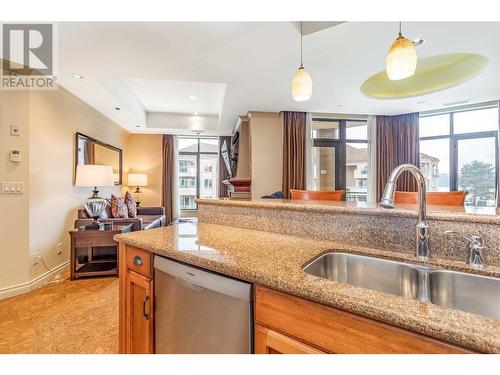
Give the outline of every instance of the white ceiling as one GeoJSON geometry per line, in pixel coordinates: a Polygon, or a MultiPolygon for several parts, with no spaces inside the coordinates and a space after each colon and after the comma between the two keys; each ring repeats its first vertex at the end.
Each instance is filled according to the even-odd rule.
{"type": "Polygon", "coordinates": [[[193,114],[193,113],[206,114],[219,114],[223,107],[225,88],[225,84],[202,82],[179,81],[131,78],[124,78],[123,80],[128,89],[132,92],[141,103],[146,111],[151,112],[163,112],[193,114]]]}
{"type": "Polygon", "coordinates": [[[313,96],[309,102],[296,103],[291,96],[290,88],[291,79],[299,63],[299,34],[294,24],[285,22],[207,23],[196,22],[174,23],[60,23],[58,28],[59,82],[70,91],[130,131],[141,133],[188,132],[167,122],[164,127],[148,127],[147,123],[152,114],[184,114],[191,117],[194,112],[218,117],[218,126],[207,128],[205,134],[229,134],[238,116],[250,111],[270,111],[293,110],[316,112],[360,114],[392,114],[442,108],[444,103],[489,101],[500,99],[500,23],[414,22],[403,24],[403,33],[411,38],[422,37],[427,41],[417,49],[420,57],[453,52],[467,52],[483,54],[491,60],[482,74],[467,82],[440,92],[414,98],[391,100],[372,99],[364,96],[359,89],[365,79],[384,68],[386,51],[396,36],[397,22],[345,22],[304,36],[304,65],[311,73],[314,84],[313,96]],[[84,80],[73,79],[71,73],[83,74],[84,80]],[[189,99],[190,94],[196,96],[196,100],[189,99]]]}

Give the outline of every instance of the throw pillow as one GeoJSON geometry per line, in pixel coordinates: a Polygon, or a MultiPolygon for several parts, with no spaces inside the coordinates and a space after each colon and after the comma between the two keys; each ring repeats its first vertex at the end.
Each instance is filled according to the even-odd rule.
{"type": "Polygon", "coordinates": [[[128,210],[128,216],[131,218],[135,218],[137,215],[137,206],[135,201],[129,191],[128,190],[125,194],[125,196],[124,200],[128,210]]]}
{"type": "Polygon", "coordinates": [[[123,198],[118,197],[112,194],[111,197],[111,210],[113,218],[128,218],[128,210],[123,198]]]}

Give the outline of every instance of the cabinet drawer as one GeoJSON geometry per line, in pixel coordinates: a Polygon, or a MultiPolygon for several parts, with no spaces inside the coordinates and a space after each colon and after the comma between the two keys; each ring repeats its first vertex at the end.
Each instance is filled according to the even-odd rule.
{"type": "Polygon", "coordinates": [[[134,271],[147,277],[152,278],[152,267],[153,263],[152,260],[153,254],[143,250],[128,246],[127,247],[126,256],[126,260],[127,268],[134,271]]]}
{"type": "Polygon", "coordinates": [[[255,291],[255,320],[258,324],[263,325],[295,339],[321,349],[326,352],[343,354],[356,353],[453,353],[468,353],[468,350],[431,338],[353,314],[262,287],[256,286],[255,291]]]}
{"type": "Polygon", "coordinates": [[[255,331],[254,339],[255,343],[255,354],[325,354],[325,353],[317,349],[265,327],[255,324],[255,331]]]}

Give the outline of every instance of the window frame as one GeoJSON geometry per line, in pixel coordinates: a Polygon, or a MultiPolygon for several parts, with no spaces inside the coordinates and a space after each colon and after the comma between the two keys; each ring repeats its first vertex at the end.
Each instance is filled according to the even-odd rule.
{"type": "MultiPolygon", "coordinates": [[[[345,190],[346,192],[343,199],[347,201],[346,174],[346,151],[348,143],[359,143],[369,145],[368,134],[366,140],[354,139],[350,139],[346,138],[346,128],[347,122],[356,122],[365,123],[368,128],[368,123],[367,119],[355,119],[345,118],[341,119],[337,118],[330,118],[312,117],[312,121],[331,122],[337,122],[340,124],[339,131],[339,138],[312,138],[312,143],[313,147],[335,147],[335,190],[345,190]]],[[[367,192],[367,200],[368,198],[368,190],[367,192]]],[[[367,162],[369,166],[369,160],[367,162]]]]}
{"type": "Polygon", "coordinates": [[[445,135],[419,137],[419,150],[421,141],[431,140],[448,139],[449,141],[449,162],[450,166],[449,175],[449,183],[450,191],[458,191],[458,177],[459,173],[458,166],[458,144],[460,140],[464,140],[484,138],[495,138],[495,162],[496,166],[495,171],[495,184],[496,194],[498,194],[498,177],[500,172],[499,159],[499,131],[497,130],[463,133],[454,134],[454,117],[456,113],[469,112],[494,108],[498,108],[498,106],[481,106],[481,107],[458,110],[451,110],[447,112],[427,113],[418,117],[421,118],[436,116],[447,114],[449,121],[449,133],[445,135]]]}
{"type": "MultiPolygon", "coordinates": [[[[219,141],[218,137],[199,137],[179,136],[179,138],[190,139],[197,139],[197,151],[190,152],[184,151],[179,151],[178,154],[179,156],[184,155],[196,155],[196,182],[197,180],[196,189],[196,195],[195,199],[199,198],[200,194],[200,188],[201,184],[200,182],[201,172],[200,159],[200,155],[219,155],[220,145],[217,146],[218,150],[217,152],[200,151],[200,139],[215,139],[218,143],[219,141]]],[[[196,208],[190,209],[184,209],[180,208],[180,211],[197,211],[197,204],[195,203],[196,208]]],[[[179,183],[179,181],[176,182],[179,183]]]]}

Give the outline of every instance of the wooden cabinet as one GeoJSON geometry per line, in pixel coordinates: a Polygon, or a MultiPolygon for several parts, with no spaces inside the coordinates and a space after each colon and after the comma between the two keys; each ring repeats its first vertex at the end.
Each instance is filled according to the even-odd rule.
{"type": "MultiPolygon", "coordinates": [[[[410,354],[425,353],[470,353],[471,351],[458,346],[354,314],[263,287],[255,285],[254,312],[254,353],[259,354],[304,354],[337,353],[341,354],[362,353],[383,353],[387,354],[404,353],[410,354]]],[[[119,351],[126,354],[155,353],[155,310],[153,253],[120,243],[120,259],[125,260],[119,262],[120,288],[120,332],[119,351]]]]}
{"type": "Polygon", "coordinates": [[[323,354],[324,352],[294,339],[260,325],[256,324],[255,326],[254,347],[255,354],[323,354]]]}
{"type": "Polygon", "coordinates": [[[466,353],[471,352],[466,349],[431,338],[353,314],[262,287],[256,286],[255,291],[255,320],[256,324],[255,343],[255,352],[262,353],[296,353],[300,351],[306,352],[310,349],[316,348],[327,353],[349,354],[356,353],[385,353],[389,354],[404,353],[414,354],[421,353],[466,353]]]}
{"type": "Polygon", "coordinates": [[[137,249],[126,247],[120,244],[120,257],[128,261],[120,263],[120,353],[127,354],[149,354],[154,353],[154,288],[152,276],[152,255],[146,252],[141,252],[142,262],[140,265],[128,262],[130,255],[137,256],[137,249]],[[141,268],[143,274],[137,272],[137,266],[143,267],[146,263],[148,268],[141,268]]]}

